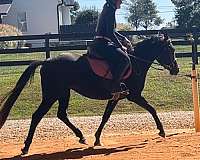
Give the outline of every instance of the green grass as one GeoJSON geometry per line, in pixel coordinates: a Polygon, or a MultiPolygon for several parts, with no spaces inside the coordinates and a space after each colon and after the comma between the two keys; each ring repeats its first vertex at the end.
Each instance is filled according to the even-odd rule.
{"type": "MultiPolygon", "coordinates": [[[[8,61],[17,60],[15,61],[20,60],[41,60],[45,59],[45,53],[43,52],[39,53],[41,52],[37,53],[25,53],[9,54],[4,54],[0,55],[0,61],[8,61]]],[[[66,52],[62,51],[61,53],[61,51],[59,52],[51,52],[51,57],[54,57],[66,52]]],[[[80,51],[76,50],[78,51],[70,51],[70,53],[86,53],[86,51],[80,51]]]]}
{"type": "MultiPolygon", "coordinates": [[[[144,96],[155,108],[158,112],[170,111],[185,110],[183,111],[193,110],[192,102],[191,83],[191,79],[183,76],[170,76],[168,71],[159,71],[151,68],[147,76],[146,85],[143,94],[144,96]]],[[[14,106],[9,116],[10,119],[30,118],[32,114],[37,108],[40,103],[41,99],[41,93],[40,82],[39,69],[37,69],[33,83],[25,88],[14,106]]],[[[71,97],[69,107],[69,114],[74,116],[75,115],[81,116],[102,115],[104,111],[107,101],[103,101],[93,100],[86,98],[72,91],[71,92],[71,97]]],[[[8,91],[12,89],[19,77],[22,73],[26,67],[24,66],[20,66],[16,67],[0,67],[0,100],[4,97],[8,91]]],[[[142,108],[127,100],[122,100],[118,105],[114,111],[114,114],[120,114],[138,112],[145,112],[142,108]]],[[[191,58],[179,58],[178,62],[180,66],[180,74],[190,74],[191,70],[191,58]]],[[[42,54],[23,54],[23,59],[40,59],[42,54]]],[[[57,108],[58,104],[56,102],[48,113],[46,117],[51,117],[56,116],[57,108]]],[[[15,59],[17,55],[3,56],[1,54],[0,59],[1,60],[15,59]]],[[[84,53],[84,51],[75,51],[73,52],[84,53]]],[[[61,53],[55,52],[54,55],[55,56],[61,53]]]]}
{"type": "Polygon", "coordinates": [[[175,48],[177,53],[180,52],[191,52],[192,48],[191,50],[192,47],[190,46],[184,46],[179,45],[175,46],[175,48]]]}
{"type": "MultiPolygon", "coordinates": [[[[176,45],[175,48],[177,53],[182,52],[191,52],[192,50],[192,46],[190,45],[188,46],[187,44],[186,46],[180,45],[176,45]]],[[[198,52],[200,48],[200,47],[199,45],[198,48],[198,52]]]]}

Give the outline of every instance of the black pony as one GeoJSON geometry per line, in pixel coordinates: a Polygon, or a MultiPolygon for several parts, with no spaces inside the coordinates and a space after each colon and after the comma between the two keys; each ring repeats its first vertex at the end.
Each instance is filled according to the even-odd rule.
{"type": "MultiPolygon", "coordinates": [[[[100,145],[100,136],[103,128],[119,100],[111,100],[112,96],[108,88],[111,84],[111,80],[107,80],[94,74],[85,56],[69,54],[42,61],[36,61],[30,64],[21,76],[13,90],[10,93],[5,100],[0,111],[0,129],[5,122],[12,107],[23,89],[35,71],[38,66],[42,66],[40,70],[42,91],[42,101],[38,108],[32,116],[32,119],[28,135],[25,141],[25,145],[22,150],[22,154],[27,154],[36,128],[38,124],[54,103],[58,100],[59,104],[57,115],[57,117],[61,120],[74,132],[76,136],[80,138],[79,142],[85,144],[86,141],[81,131],[70,122],[67,113],[70,94],[70,88],[84,96],[94,99],[109,99],[100,125],[95,134],[96,139],[94,143],[95,146],[100,145]]],[[[141,95],[145,82],[146,74],[154,60],[157,60],[160,65],[169,70],[171,75],[178,75],[179,69],[175,57],[175,50],[168,36],[162,38],[158,37],[152,37],[137,44],[133,52],[130,56],[132,64],[133,72],[124,82],[131,93],[126,98],[130,101],[134,102],[149,112],[153,117],[159,130],[159,135],[165,138],[165,133],[162,124],[159,119],[155,110],[141,95]]]]}

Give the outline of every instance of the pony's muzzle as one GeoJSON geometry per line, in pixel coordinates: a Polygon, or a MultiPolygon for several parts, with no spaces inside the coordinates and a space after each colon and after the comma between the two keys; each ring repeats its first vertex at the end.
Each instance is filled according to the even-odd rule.
{"type": "Polygon", "coordinates": [[[172,62],[172,66],[171,64],[169,70],[171,75],[177,75],[179,72],[179,67],[176,61],[175,60],[173,64],[172,62]]]}
{"type": "Polygon", "coordinates": [[[179,69],[178,65],[176,61],[175,60],[172,64],[168,65],[164,65],[164,68],[168,70],[169,70],[170,74],[173,75],[177,75],[179,71],[179,69]]]}

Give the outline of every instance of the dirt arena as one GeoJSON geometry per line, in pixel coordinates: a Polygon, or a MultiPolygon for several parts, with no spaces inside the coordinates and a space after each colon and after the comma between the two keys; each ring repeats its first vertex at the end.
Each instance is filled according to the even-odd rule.
{"type": "Polygon", "coordinates": [[[78,140],[69,129],[56,118],[47,118],[42,121],[38,127],[30,149],[29,154],[23,157],[19,156],[20,150],[23,146],[23,141],[27,134],[30,120],[23,120],[17,121],[11,120],[7,121],[4,127],[0,131],[0,159],[11,160],[11,159],[22,160],[68,160],[73,159],[96,160],[173,160],[200,160],[200,133],[195,133],[193,125],[193,112],[171,112],[169,113],[161,113],[159,116],[166,130],[166,138],[162,138],[157,135],[158,131],[157,131],[153,120],[149,114],[145,114],[117,115],[112,116],[110,120],[106,126],[101,138],[103,146],[99,147],[93,147],[94,139],[94,134],[97,127],[101,120],[101,117],[75,117],[71,118],[72,122],[82,130],[87,140],[88,145],[82,145],[78,143],[78,140]]]}

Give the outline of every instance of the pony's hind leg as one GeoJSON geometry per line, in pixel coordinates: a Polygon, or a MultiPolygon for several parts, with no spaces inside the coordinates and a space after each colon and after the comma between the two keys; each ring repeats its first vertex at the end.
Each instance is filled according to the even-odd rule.
{"type": "Polygon", "coordinates": [[[56,100],[55,98],[51,98],[53,99],[45,100],[43,99],[40,105],[39,106],[39,107],[32,116],[32,119],[28,135],[24,143],[25,144],[24,148],[21,149],[22,153],[22,155],[27,154],[34,135],[35,130],[38,124],[46,113],[47,113],[53,104],[56,100]]]}
{"type": "Polygon", "coordinates": [[[67,113],[69,101],[70,95],[70,90],[68,90],[68,91],[61,95],[58,99],[59,105],[57,115],[58,118],[62,121],[74,132],[76,136],[80,138],[79,142],[83,144],[86,144],[86,140],[83,135],[82,132],[71,123],[68,117],[68,113],[67,113]]]}

